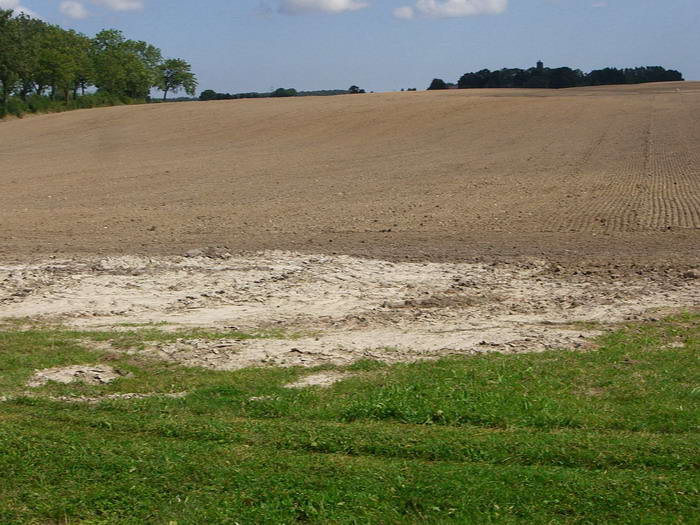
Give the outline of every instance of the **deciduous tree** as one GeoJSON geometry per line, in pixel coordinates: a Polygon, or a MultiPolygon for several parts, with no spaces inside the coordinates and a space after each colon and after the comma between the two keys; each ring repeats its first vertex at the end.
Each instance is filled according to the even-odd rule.
{"type": "Polygon", "coordinates": [[[182,89],[190,96],[194,96],[197,85],[197,81],[195,76],[191,71],[191,66],[185,60],[179,59],[168,59],[158,67],[158,74],[156,83],[156,87],[163,92],[163,100],[166,101],[168,92],[176,92],[182,89]]]}
{"type": "Polygon", "coordinates": [[[428,88],[428,90],[444,90],[448,88],[447,84],[441,79],[435,78],[433,80],[428,88]]]}

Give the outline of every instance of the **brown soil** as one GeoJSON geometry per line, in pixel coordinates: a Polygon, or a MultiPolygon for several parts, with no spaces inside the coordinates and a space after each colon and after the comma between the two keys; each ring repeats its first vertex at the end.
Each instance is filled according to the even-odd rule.
{"type": "Polygon", "coordinates": [[[79,111],[0,123],[0,258],[7,260],[54,254],[177,254],[206,246],[226,246],[233,253],[271,249],[346,254],[386,259],[450,261],[535,256],[577,263],[582,259],[690,267],[699,260],[700,230],[700,83],[672,83],[652,85],[561,90],[468,90],[273,100],[250,100],[121,107],[79,111]]]}

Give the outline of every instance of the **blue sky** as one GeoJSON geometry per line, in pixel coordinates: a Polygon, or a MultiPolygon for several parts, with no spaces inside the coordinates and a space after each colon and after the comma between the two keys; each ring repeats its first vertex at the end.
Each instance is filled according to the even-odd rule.
{"type": "Polygon", "coordinates": [[[586,70],[607,66],[661,65],[682,71],[688,80],[700,79],[700,0],[237,0],[7,0],[0,0],[0,6],[30,10],[45,20],[92,35],[104,27],[122,29],[129,38],[145,40],[161,48],[166,56],[188,59],[199,79],[201,88],[227,92],[262,91],[279,87],[303,89],[344,89],[354,83],[368,90],[387,91],[413,87],[424,89],[435,76],[454,82],[464,72],[485,68],[530,67],[540,58],[549,66],[568,65],[586,70]]]}

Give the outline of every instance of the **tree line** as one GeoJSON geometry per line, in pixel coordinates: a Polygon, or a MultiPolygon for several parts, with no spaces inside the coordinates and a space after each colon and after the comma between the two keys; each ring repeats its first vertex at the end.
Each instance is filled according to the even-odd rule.
{"type": "Polygon", "coordinates": [[[121,31],[113,29],[104,30],[91,38],[75,31],[62,28],[11,10],[0,10],[0,114],[44,111],[138,102],[148,100],[152,88],[162,90],[164,100],[169,93],[182,90],[193,96],[197,86],[197,80],[188,63],[181,59],[164,59],[161,50],[146,42],[127,39],[121,31]]]}
{"type": "Polygon", "coordinates": [[[297,91],[295,88],[279,88],[269,92],[252,92],[231,94],[227,93],[220,93],[210,89],[202,91],[198,99],[202,101],[219,100],[229,100],[255,98],[273,98],[286,97],[309,96],[331,96],[349,94],[365,94],[365,90],[355,85],[346,90],[337,89],[331,90],[297,91]]]}
{"type": "Polygon", "coordinates": [[[654,82],[683,81],[683,75],[679,71],[666,69],[659,66],[654,66],[618,69],[609,67],[585,73],[579,69],[572,69],[568,67],[552,68],[544,67],[543,62],[538,62],[537,67],[526,69],[508,68],[492,71],[488,69],[463,74],[456,84],[449,84],[440,78],[433,79],[428,89],[432,90],[447,89],[454,87],[462,89],[477,88],[547,88],[556,89],[574,87],[606,85],[635,84],[654,82]]]}

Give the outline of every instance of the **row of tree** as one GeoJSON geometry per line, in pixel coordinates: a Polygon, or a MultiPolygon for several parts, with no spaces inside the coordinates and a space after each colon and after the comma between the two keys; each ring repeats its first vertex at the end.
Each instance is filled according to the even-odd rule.
{"type": "Polygon", "coordinates": [[[293,88],[279,88],[270,92],[255,92],[231,94],[227,93],[219,93],[212,90],[205,90],[200,95],[199,100],[203,101],[216,100],[228,100],[254,98],[268,98],[306,96],[330,96],[346,94],[365,94],[365,90],[353,85],[347,90],[327,90],[305,91],[298,91],[293,88]]]}
{"type": "Polygon", "coordinates": [[[556,89],[572,87],[606,85],[631,84],[672,81],[683,81],[683,76],[680,72],[657,66],[619,69],[615,68],[606,68],[592,71],[587,74],[578,69],[572,69],[568,67],[552,68],[547,68],[539,61],[536,67],[528,69],[506,68],[494,71],[488,69],[464,74],[458,81],[456,85],[447,83],[441,79],[434,79],[428,89],[432,90],[456,87],[461,89],[476,88],[549,88],[556,89]]]}
{"type": "Polygon", "coordinates": [[[193,96],[198,83],[187,62],[180,59],[164,59],[160,50],[147,42],[127,39],[120,30],[104,30],[92,38],[72,30],[67,30],[10,10],[0,10],[0,110],[6,109],[10,98],[14,96],[25,102],[29,96],[47,97],[51,100],[67,102],[93,91],[130,99],[147,99],[152,88],[162,90],[165,98],[168,93],[182,89],[193,96]]]}

